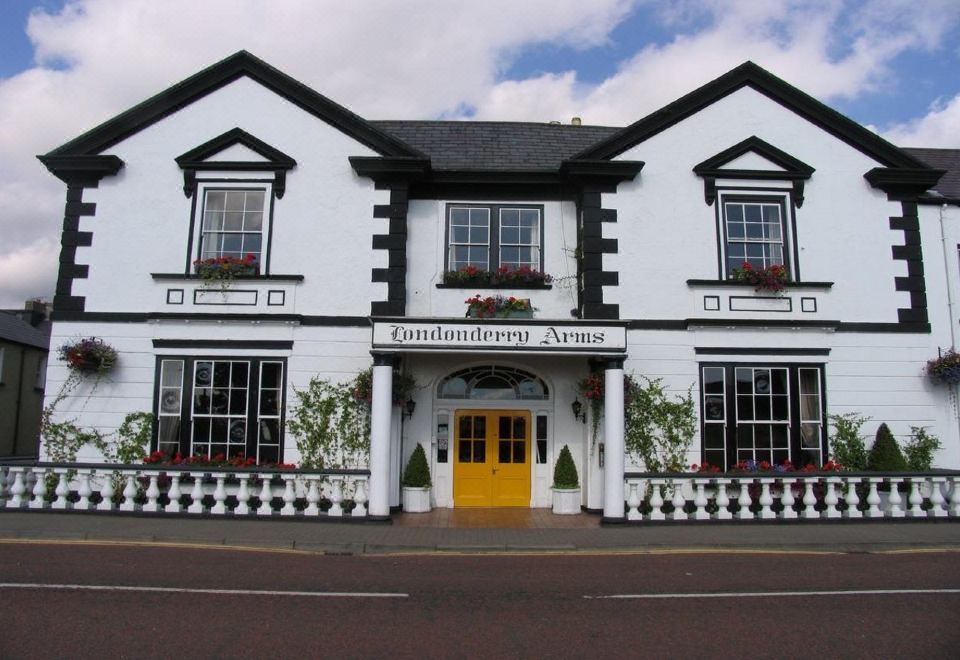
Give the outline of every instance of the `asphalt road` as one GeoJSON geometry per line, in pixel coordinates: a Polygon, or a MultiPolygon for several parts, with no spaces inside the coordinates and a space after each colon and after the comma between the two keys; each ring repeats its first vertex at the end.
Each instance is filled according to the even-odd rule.
{"type": "Polygon", "coordinates": [[[0,658],[269,658],[540,657],[719,657],[956,658],[960,637],[960,552],[863,554],[733,553],[591,555],[377,556],[331,556],[292,552],[64,543],[0,542],[0,658]]]}

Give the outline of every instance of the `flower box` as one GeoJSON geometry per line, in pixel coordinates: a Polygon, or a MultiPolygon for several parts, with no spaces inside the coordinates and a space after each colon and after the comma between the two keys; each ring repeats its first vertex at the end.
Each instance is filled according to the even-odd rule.
{"type": "Polygon", "coordinates": [[[522,299],[513,297],[493,296],[482,298],[479,293],[464,301],[468,306],[466,316],[470,318],[533,318],[533,313],[535,309],[531,304],[529,299],[522,299]]]}
{"type": "Polygon", "coordinates": [[[457,270],[445,271],[443,275],[443,284],[448,286],[479,287],[496,287],[500,288],[512,286],[523,287],[532,287],[549,285],[552,281],[552,275],[526,267],[511,270],[506,267],[502,267],[495,271],[484,270],[473,266],[466,266],[457,270]]]}
{"type": "Polygon", "coordinates": [[[733,269],[731,277],[734,281],[745,282],[754,286],[756,292],[766,291],[778,294],[786,290],[786,285],[790,283],[789,273],[784,265],[772,265],[762,268],[754,268],[750,262],[744,261],[741,267],[733,269]]]}

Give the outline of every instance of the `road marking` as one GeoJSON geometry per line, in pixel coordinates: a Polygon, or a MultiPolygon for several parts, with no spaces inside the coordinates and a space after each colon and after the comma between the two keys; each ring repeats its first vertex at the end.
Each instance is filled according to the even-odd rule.
{"type": "Polygon", "coordinates": [[[619,594],[592,596],[588,594],[582,597],[586,599],[661,599],[706,598],[751,598],[774,597],[813,596],[875,595],[953,594],[960,594],[960,589],[878,589],[876,590],[852,590],[818,591],[766,592],[747,592],[693,593],[641,594],[619,594]]]}
{"type": "Polygon", "coordinates": [[[65,590],[116,591],[201,594],[228,595],[287,596],[307,597],[382,598],[408,598],[410,594],[402,593],[351,592],[321,592],[266,590],[212,589],[135,586],[115,585],[52,584],[40,583],[0,583],[0,589],[42,589],[65,590]]]}

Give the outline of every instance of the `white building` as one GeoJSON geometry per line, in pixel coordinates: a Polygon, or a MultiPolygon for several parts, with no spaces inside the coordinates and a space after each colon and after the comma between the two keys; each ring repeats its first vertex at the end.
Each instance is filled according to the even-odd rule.
{"type": "MultiPolygon", "coordinates": [[[[562,447],[569,444],[582,477],[584,506],[617,521],[624,512],[622,391],[623,371],[660,379],[677,395],[691,389],[703,416],[688,462],[729,466],[741,459],[822,463],[829,454],[827,414],[855,412],[871,417],[867,433],[886,421],[898,436],[925,425],[944,442],[937,466],[960,468],[960,439],[955,393],[924,376],[924,361],[956,343],[960,226],[957,151],[902,150],[749,62],[626,128],[524,123],[413,121],[366,121],[247,53],[240,51],[40,158],[68,186],[52,346],[80,337],[98,336],[121,351],[117,368],[94,388],[85,384],[63,403],[59,415],[110,430],[130,411],[151,410],[160,416],[153,447],[187,453],[247,452],[265,459],[298,460],[294,441],[283,427],[293,393],[315,376],[345,382],[374,362],[370,514],[383,517],[398,503],[399,470],[418,442],[428,451],[436,506],[549,506],[553,464],[562,447]],[[553,275],[553,283],[480,288],[444,283],[444,272],[469,264],[491,271],[525,265],[553,275]],[[254,253],[259,272],[220,291],[200,283],[191,264],[198,257],[254,253]],[[598,439],[571,411],[579,382],[593,370],[604,372],[608,397],[598,439]],[[478,294],[529,298],[537,313],[530,319],[465,319],[465,298],[478,294]],[[792,280],[785,293],[771,296],[729,276],[747,258],[756,266],[784,264],[792,280]],[[238,408],[197,412],[190,405],[215,371],[243,373],[232,385],[238,408]],[[409,419],[389,399],[393,370],[411,374],[419,386],[409,419]],[[925,161],[954,165],[945,179],[925,161]]],[[[50,361],[48,393],[67,378],[64,364],[50,361]]]]}

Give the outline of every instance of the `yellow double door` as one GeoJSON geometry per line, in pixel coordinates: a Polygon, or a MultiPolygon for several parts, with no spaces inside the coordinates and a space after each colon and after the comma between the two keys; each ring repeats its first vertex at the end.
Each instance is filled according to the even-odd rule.
{"type": "Polygon", "coordinates": [[[507,410],[457,410],[455,421],[454,472],[454,507],[526,507],[530,505],[530,453],[531,417],[529,411],[507,410]]]}

